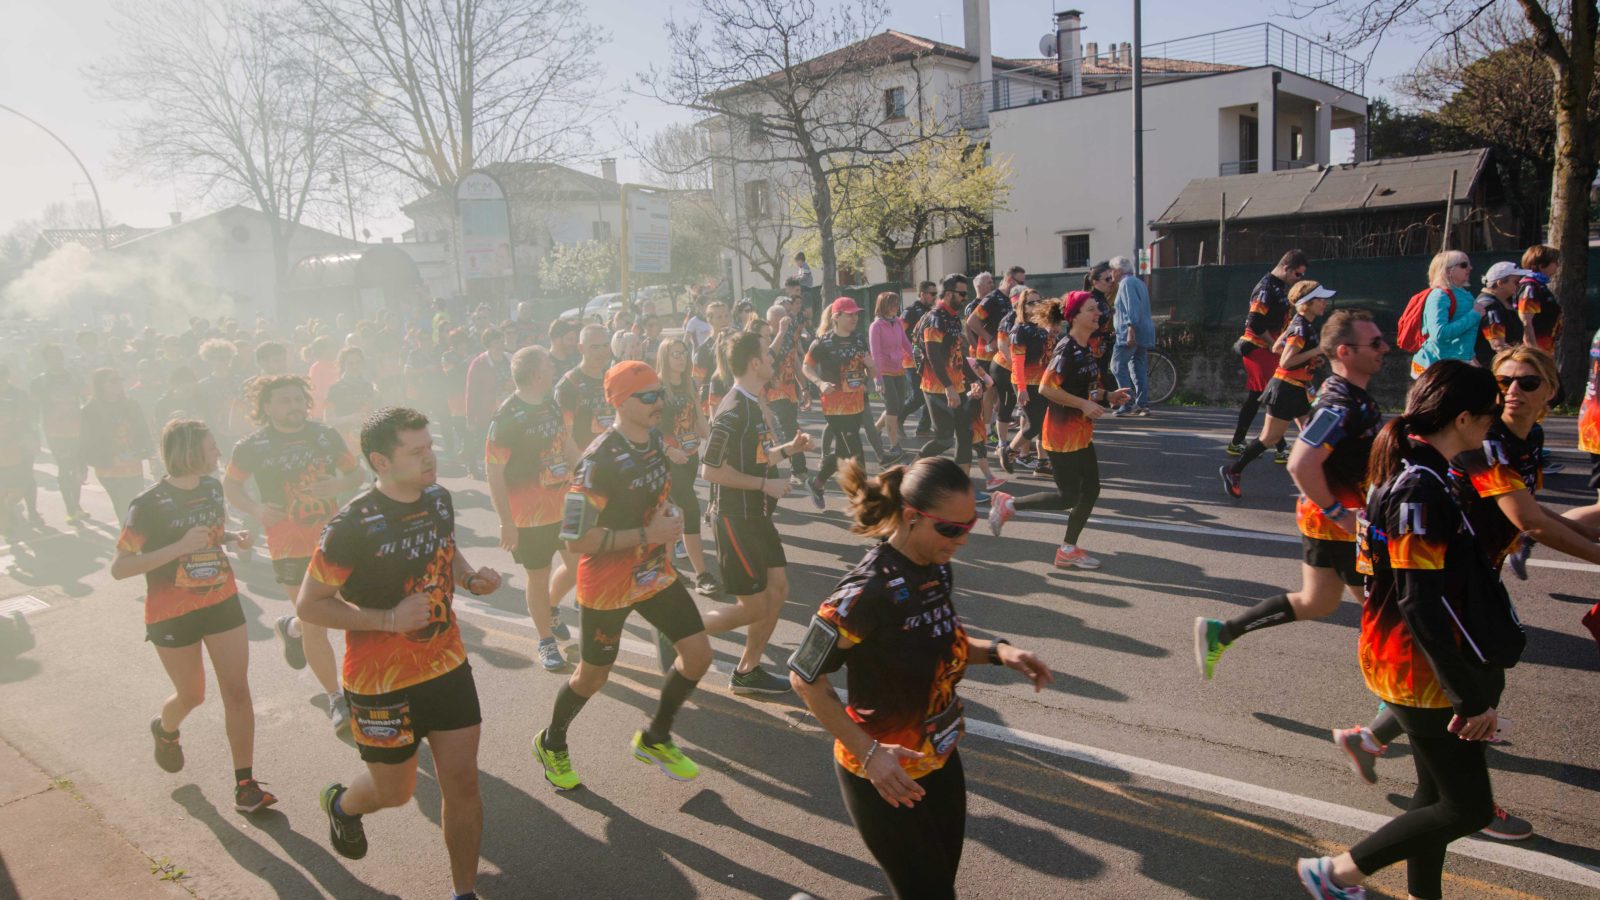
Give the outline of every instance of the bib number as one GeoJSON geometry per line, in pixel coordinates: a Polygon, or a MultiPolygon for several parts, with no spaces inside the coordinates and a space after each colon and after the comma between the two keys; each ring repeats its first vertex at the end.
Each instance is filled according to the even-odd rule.
{"type": "Polygon", "coordinates": [[[187,589],[201,589],[213,587],[223,583],[229,571],[228,563],[221,551],[204,551],[186,556],[179,565],[175,579],[175,587],[187,589]]]}
{"type": "Polygon", "coordinates": [[[960,699],[956,698],[942,711],[924,722],[924,737],[934,753],[941,756],[946,755],[955,748],[964,733],[964,708],[960,699]]]}
{"type": "Polygon", "coordinates": [[[352,736],[358,744],[372,748],[387,749],[408,747],[415,743],[409,701],[378,705],[367,705],[346,695],[349,700],[352,716],[352,736]]]}

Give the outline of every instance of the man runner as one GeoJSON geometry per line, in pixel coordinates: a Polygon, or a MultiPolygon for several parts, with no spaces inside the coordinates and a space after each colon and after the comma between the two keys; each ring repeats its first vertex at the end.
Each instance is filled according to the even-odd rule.
{"type": "Polygon", "coordinates": [[[921,376],[920,386],[924,393],[927,413],[934,423],[934,437],[919,451],[921,457],[938,456],[955,445],[955,463],[965,469],[971,461],[971,426],[969,409],[963,398],[968,377],[976,377],[968,369],[968,346],[965,327],[960,311],[966,302],[969,291],[967,277],[958,273],[949,275],[942,280],[940,300],[920,321],[917,327],[917,343],[922,347],[921,376]]]}
{"type": "MultiPolygon", "coordinates": [[[[797,293],[787,298],[781,298],[769,308],[767,318],[774,331],[768,348],[771,355],[773,370],[765,386],[766,405],[777,421],[780,440],[792,440],[799,432],[798,415],[804,397],[804,406],[810,406],[809,386],[800,384],[801,363],[800,358],[801,324],[797,316],[802,301],[797,293]]],[[[803,486],[809,478],[804,454],[798,454],[790,458],[792,475],[803,486]]]]}
{"type": "Polygon", "coordinates": [[[670,476],[664,441],[657,430],[662,417],[661,382],[654,370],[641,361],[626,361],[613,366],[604,378],[605,400],[618,411],[615,424],[584,451],[565,501],[560,538],[578,555],[577,597],[580,610],[580,664],[555,698],[550,725],[533,738],[533,752],[550,784],[558,791],[572,790],[582,783],[570,764],[566,730],[590,698],[605,684],[619,652],[624,623],[635,610],[672,643],[677,658],[664,683],[657,709],[647,728],[635,733],[631,746],[634,758],[656,766],[676,781],[695,779],[700,769],[671,741],[670,730],[676,714],[709,667],[712,653],[694,602],[671,565],[670,550],[683,533],[682,514],[669,504],[670,476]]]}
{"type": "Polygon", "coordinates": [[[612,421],[605,403],[603,379],[612,360],[610,334],[604,325],[591,324],[583,327],[579,339],[580,364],[563,374],[555,387],[554,395],[571,438],[578,446],[584,447],[596,437],[606,432],[612,421]]]}
{"type": "Polygon", "coordinates": [[[558,554],[569,555],[559,536],[562,506],[579,454],[551,394],[554,368],[547,350],[526,346],[512,357],[512,376],[517,390],[504,401],[491,422],[485,448],[486,473],[492,504],[500,519],[500,544],[526,572],[525,601],[539,638],[537,650],[541,665],[548,671],[561,671],[567,665],[557,641],[570,640],[570,631],[553,614],[553,608],[572,586],[575,561],[566,560],[557,573],[565,583],[552,585],[551,560],[558,554]]]}
{"type": "MultiPolygon", "coordinates": [[[[1303,251],[1296,249],[1285,253],[1275,267],[1260,280],[1252,292],[1242,337],[1234,345],[1240,352],[1246,373],[1246,396],[1241,406],[1234,435],[1227,448],[1228,455],[1237,456],[1243,453],[1247,434],[1260,407],[1260,397],[1275,372],[1279,357],[1271,350],[1290,317],[1292,307],[1288,300],[1288,289],[1305,276],[1309,261],[1303,251]]],[[[1280,442],[1278,449],[1280,458],[1284,455],[1284,445],[1280,442]]]]}
{"type": "MultiPolygon", "coordinates": [[[[310,389],[305,379],[294,374],[253,378],[246,388],[246,403],[258,430],[238,443],[231,455],[223,485],[228,503],[259,522],[264,530],[276,580],[294,603],[322,530],[338,510],[338,497],[360,486],[362,478],[356,462],[337,431],[321,423],[309,421],[310,389]],[[253,478],[259,502],[248,494],[245,483],[253,478]]],[[[326,630],[287,614],[276,619],[275,630],[283,645],[286,662],[297,671],[308,664],[328,699],[328,717],[336,732],[348,724],[350,712],[338,680],[334,654],[326,630]]]]}
{"type": "Polygon", "coordinates": [[[773,364],[764,351],[760,335],[746,332],[732,338],[727,353],[735,383],[716,409],[702,465],[702,476],[713,485],[713,509],[723,586],[736,600],[736,606],[715,609],[703,617],[706,633],[713,634],[748,626],[745,647],[729,683],[735,694],[782,694],[791,690],[788,680],[767,673],[761,666],[762,656],[788,597],[787,561],[772,515],[778,500],[788,492],[790,482],[778,474],[777,464],[811,446],[810,434],[801,431],[785,444],[774,444],[762,413],[758,392],[773,372],[773,364]]]}
{"type": "Polygon", "coordinates": [[[309,625],[346,631],[344,674],[354,720],[353,734],[366,768],[346,786],[336,782],[323,789],[319,803],[329,819],[331,844],[343,857],[360,860],[368,851],[362,815],[408,804],[416,788],[418,743],[427,738],[441,801],[441,820],[456,899],[473,898],[482,830],[482,807],[478,784],[479,700],[451,602],[457,585],[481,596],[497,590],[502,577],[490,568],[473,570],[456,547],[452,495],[436,483],[437,462],[426,416],[414,409],[389,407],[372,414],[360,432],[362,454],[377,476],[375,485],[355,498],[327,524],[299,593],[296,609],[309,625]]]}
{"type": "Polygon", "coordinates": [[[1356,310],[1336,310],[1321,330],[1320,346],[1329,359],[1334,374],[1324,381],[1306,427],[1300,431],[1287,467],[1300,492],[1295,511],[1303,545],[1302,589],[1263,600],[1228,621],[1199,617],[1194,624],[1195,659],[1202,678],[1211,680],[1217,660],[1232,642],[1249,632],[1302,619],[1326,617],[1339,607],[1341,582],[1358,602],[1362,600],[1363,575],[1356,570],[1356,522],[1365,501],[1365,475],[1370,450],[1381,424],[1380,408],[1365,388],[1381,368],[1389,346],[1368,312],[1356,310]]]}

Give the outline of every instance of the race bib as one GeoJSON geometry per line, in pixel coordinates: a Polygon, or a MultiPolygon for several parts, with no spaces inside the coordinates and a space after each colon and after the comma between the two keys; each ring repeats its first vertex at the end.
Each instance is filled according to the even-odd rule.
{"type": "Polygon", "coordinates": [[[680,440],[680,449],[687,454],[692,454],[697,451],[699,444],[698,438],[689,437],[680,440]]]}
{"type": "Polygon", "coordinates": [[[198,552],[185,557],[180,561],[175,578],[175,586],[184,589],[205,589],[224,583],[229,572],[229,564],[220,550],[198,552]]]}
{"type": "Polygon", "coordinates": [[[635,585],[642,589],[647,589],[656,583],[662,576],[666,567],[666,546],[658,546],[646,554],[636,563],[633,574],[635,585]]]}
{"type": "Polygon", "coordinates": [[[352,736],[359,745],[382,749],[391,749],[411,746],[415,741],[411,718],[409,701],[378,705],[368,705],[348,695],[352,717],[352,736]]]}
{"type": "Polygon", "coordinates": [[[944,710],[924,722],[924,732],[925,738],[935,754],[942,756],[954,749],[964,733],[964,709],[960,698],[955,698],[944,710]]]}

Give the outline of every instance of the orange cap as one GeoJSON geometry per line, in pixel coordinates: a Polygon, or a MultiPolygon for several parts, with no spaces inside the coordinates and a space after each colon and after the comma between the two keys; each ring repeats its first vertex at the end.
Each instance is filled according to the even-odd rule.
{"type": "Polygon", "coordinates": [[[607,403],[617,409],[633,394],[659,383],[659,377],[654,369],[646,363],[638,361],[625,361],[613,365],[607,372],[604,379],[604,390],[607,403]]]}

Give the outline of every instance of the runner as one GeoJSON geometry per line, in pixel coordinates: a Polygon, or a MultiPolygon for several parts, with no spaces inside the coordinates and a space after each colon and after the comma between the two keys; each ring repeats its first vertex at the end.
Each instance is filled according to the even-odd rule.
{"type": "Polygon", "coordinates": [[[1370,519],[1363,526],[1362,563],[1370,573],[1362,614],[1359,660],[1366,686],[1393,710],[1410,739],[1418,785],[1407,811],[1336,857],[1304,858],[1297,863],[1301,882],[1313,897],[1362,898],[1361,882],[1381,870],[1404,859],[1409,897],[1442,898],[1442,871],[1449,843],[1483,828],[1493,819],[1494,805],[1484,750],[1498,730],[1497,711],[1505,683],[1505,668],[1515,664],[1527,639],[1465,516],[1462,502],[1449,486],[1448,460],[1481,445],[1500,411],[1500,397],[1490,372],[1458,360],[1444,360],[1424,371],[1409,394],[1406,412],[1387,424],[1372,446],[1370,519]]]}
{"type": "Polygon", "coordinates": [[[192,418],[169,421],[161,435],[161,457],[168,475],[132,501],[111,568],[111,576],[119,580],[144,574],[147,587],[145,607],[146,640],[152,643],[175,689],[150,724],[156,762],[165,772],[176,773],[185,765],[179,730],[186,717],[204,701],[205,676],[201,645],[210,656],[224,708],[226,732],[233,764],[235,809],[250,814],[277,802],[253,777],[254,711],[248,679],[248,638],[233,571],[222,548],[229,545],[242,549],[252,544],[249,532],[224,532],[226,512],[222,488],[215,477],[220,454],[204,422],[192,418]]]}
{"type": "Polygon", "coordinates": [[[528,346],[514,353],[511,365],[516,391],[503,402],[490,424],[486,440],[485,467],[492,505],[500,520],[500,544],[525,571],[525,602],[538,636],[537,655],[546,671],[562,671],[568,666],[558,642],[571,640],[570,631],[554,613],[560,599],[573,587],[576,562],[559,538],[561,509],[579,453],[553,397],[554,370],[547,350],[528,346]],[[552,574],[551,561],[559,552],[563,563],[552,574]]]}
{"type": "Polygon", "coordinates": [[[938,286],[935,282],[926,280],[919,283],[916,298],[901,312],[901,320],[913,348],[912,363],[908,365],[906,374],[910,392],[909,402],[901,426],[908,424],[910,417],[920,412],[922,417],[915,431],[915,436],[924,437],[932,434],[932,419],[927,410],[924,394],[920,386],[921,360],[921,347],[918,327],[922,318],[937,303],[938,286]]]}
{"type": "Polygon", "coordinates": [[[1328,359],[1319,347],[1320,336],[1313,324],[1323,316],[1335,292],[1312,280],[1300,280],[1290,289],[1288,297],[1297,312],[1279,339],[1280,353],[1278,367],[1261,397],[1268,410],[1260,436],[1249,444],[1233,463],[1220,466],[1219,473],[1226,493],[1235,499],[1242,499],[1241,478],[1243,470],[1270,447],[1281,444],[1291,422],[1302,422],[1311,407],[1311,387],[1315,372],[1328,359]]]}
{"type": "Polygon", "coordinates": [[[974,298],[965,309],[965,322],[971,342],[972,353],[997,389],[985,391],[977,412],[985,428],[991,418],[996,418],[998,443],[1003,446],[1009,443],[1011,422],[1015,401],[1010,374],[1004,370],[1009,361],[996,366],[1000,353],[998,342],[1000,325],[1006,314],[1014,310],[1012,300],[1007,291],[995,287],[992,273],[982,272],[973,281],[974,298]]]}
{"type": "MultiPolygon", "coordinates": [[[[801,326],[796,314],[802,300],[796,292],[791,297],[777,301],[768,309],[767,322],[773,329],[773,336],[768,347],[774,370],[766,383],[765,392],[766,405],[773,415],[779,430],[777,437],[781,441],[790,441],[799,433],[798,412],[802,405],[809,410],[810,403],[809,387],[801,384],[801,367],[800,358],[801,326]]],[[[804,454],[797,454],[790,458],[791,473],[799,486],[807,484],[807,466],[804,454]]]]}
{"type": "Polygon", "coordinates": [[[584,327],[580,334],[581,364],[562,375],[555,388],[554,395],[572,439],[579,447],[584,447],[596,437],[606,433],[612,423],[612,412],[605,404],[604,378],[612,359],[609,333],[604,326],[593,324],[584,327]]]}
{"type": "Polygon", "coordinates": [[[1492,265],[1484,277],[1482,289],[1475,303],[1481,315],[1478,334],[1475,345],[1475,358],[1481,366],[1489,366],[1496,354],[1503,350],[1523,343],[1524,327],[1518,315],[1516,297],[1521,279],[1533,273],[1508,262],[1498,262],[1492,265]]]}
{"type": "Polygon", "coordinates": [[[908,413],[911,400],[911,385],[905,371],[912,368],[912,346],[900,319],[901,297],[897,291],[884,291],[877,296],[874,309],[875,317],[868,330],[869,349],[883,385],[884,412],[870,427],[882,431],[889,446],[884,458],[903,459],[907,452],[902,448],[904,418],[908,413]]]}
{"type": "Polygon", "coordinates": [[[87,477],[87,467],[83,460],[81,436],[82,422],[81,412],[83,385],[79,376],[66,367],[64,353],[58,344],[46,344],[39,351],[44,370],[30,382],[30,392],[39,415],[44,438],[57,468],[57,484],[66,508],[66,523],[75,525],[90,517],[81,504],[82,486],[87,477]]]}
{"type": "Polygon", "coordinates": [[[787,693],[789,684],[761,668],[762,656],[788,597],[787,558],[772,517],[778,501],[788,492],[789,482],[778,473],[777,465],[790,456],[804,453],[811,445],[811,435],[802,431],[785,443],[772,443],[772,431],[761,407],[758,392],[774,372],[759,335],[747,333],[735,337],[727,348],[727,377],[733,384],[714,415],[701,471],[704,478],[713,485],[713,508],[724,589],[736,599],[736,606],[717,609],[703,617],[707,633],[720,633],[748,626],[744,650],[730,680],[730,689],[737,694],[787,693]]]}
{"type": "Polygon", "coordinates": [[[91,374],[92,398],[82,409],[82,458],[94,471],[97,479],[109,497],[119,524],[126,524],[129,505],[145,488],[144,461],[154,455],[146,416],[126,394],[122,377],[110,368],[101,368],[91,374]]]}
{"type": "Polygon", "coordinates": [[[852,502],[855,533],[878,541],[818,609],[800,646],[789,660],[790,683],[816,718],[834,737],[834,766],[845,808],[871,854],[885,874],[895,898],[952,898],[964,840],[967,799],[962,761],[957,745],[965,731],[964,708],[955,690],[972,658],[1020,671],[1038,691],[1054,680],[1047,666],[1030,652],[1015,648],[1005,639],[980,640],[967,635],[953,605],[952,558],[977,520],[972,483],[960,466],[940,457],[892,468],[869,481],[858,462],[846,462],[841,481],[852,502]],[[841,703],[827,676],[845,666],[849,667],[848,704],[841,703]]]}
{"type": "Polygon", "coordinates": [[[494,328],[486,328],[481,333],[482,352],[472,359],[467,368],[465,404],[465,413],[469,450],[484,446],[490,421],[504,398],[514,391],[504,333],[494,328]]]}
{"type": "Polygon", "coordinates": [[[1064,308],[1054,300],[1047,303],[1034,315],[1036,325],[1063,325],[1066,330],[1036,388],[1048,402],[1041,433],[1043,446],[1050,458],[1056,491],[1016,498],[1006,492],[995,492],[988,521],[996,537],[1018,509],[1071,510],[1064,538],[1054,557],[1055,568],[1099,569],[1101,563],[1076,544],[1100,493],[1099,468],[1093,440],[1094,420],[1106,415],[1108,405],[1126,404],[1130,390],[1124,388],[1107,392],[1101,379],[1101,369],[1090,345],[1099,323],[1100,309],[1089,292],[1070,291],[1064,308]]]}
{"type": "MultiPolygon", "coordinates": [[[[27,394],[10,383],[10,366],[0,362],[0,532],[7,543],[15,544],[20,538],[22,520],[17,507],[33,489],[32,464],[37,445],[37,429],[34,410],[27,394]]],[[[37,514],[29,505],[29,510],[36,518],[37,514]]]]}
{"type": "Polygon", "coordinates": [[[941,283],[940,301],[918,322],[916,344],[921,347],[921,388],[924,393],[927,415],[934,424],[934,438],[920,450],[920,457],[939,456],[955,445],[955,463],[964,469],[971,460],[971,422],[963,394],[972,375],[967,367],[968,347],[964,325],[959,312],[968,297],[968,279],[958,273],[946,276],[941,283]]]}
{"type": "Polygon", "coordinates": [[[1288,467],[1300,494],[1295,508],[1303,551],[1301,590],[1260,601],[1228,621],[1202,617],[1194,620],[1195,661],[1202,677],[1211,680],[1217,660],[1228,647],[1246,633],[1299,620],[1326,617],[1339,607],[1342,584],[1359,601],[1364,578],[1356,568],[1356,521],[1365,502],[1369,453],[1381,422],[1381,413],[1366,387],[1380,370],[1389,345],[1367,311],[1340,309],[1331,314],[1321,330],[1319,346],[1330,361],[1333,374],[1323,382],[1307,426],[1299,434],[1288,467]]]}
{"type": "Polygon", "coordinates": [[[693,376],[688,343],[680,338],[670,338],[663,341],[656,354],[656,368],[662,379],[663,426],[662,433],[670,463],[671,492],[670,500],[683,513],[684,533],[676,549],[678,556],[687,558],[694,573],[693,590],[713,598],[721,593],[720,581],[707,569],[702,534],[702,510],[695,484],[700,466],[700,450],[710,436],[707,417],[699,401],[700,389],[693,376]]]}
{"type": "Polygon", "coordinates": [[[581,363],[581,352],[579,346],[582,324],[575,318],[558,317],[551,322],[548,330],[550,346],[550,356],[553,369],[559,374],[563,374],[581,363]]]}
{"type": "MultiPolygon", "coordinates": [[[[820,389],[822,411],[827,425],[822,439],[824,450],[818,473],[806,483],[812,503],[819,510],[826,509],[824,486],[838,468],[839,457],[863,460],[861,431],[865,396],[869,377],[882,390],[883,381],[871,355],[866,335],[856,328],[861,310],[851,297],[839,297],[826,309],[821,334],[805,353],[802,374],[820,389]]],[[[891,465],[897,456],[883,462],[891,465]]]]}
{"type": "MultiPolygon", "coordinates": [[[[277,583],[282,585],[291,603],[296,599],[323,528],[338,510],[337,497],[358,487],[363,479],[354,459],[337,432],[322,423],[308,421],[310,394],[306,379],[293,375],[257,377],[247,387],[247,401],[258,429],[234,448],[223,484],[229,505],[262,524],[277,583]],[[246,491],[246,482],[253,479],[259,502],[246,491]]],[[[282,642],[286,663],[296,670],[309,666],[327,697],[327,714],[336,733],[348,725],[350,712],[338,679],[334,654],[326,629],[286,614],[275,621],[275,631],[282,642]]]]}
{"type": "Polygon", "coordinates": [[[1275,267],[1258,282],[1250,297],[1250,307],[1245,320],[1243,336],[1235,343],[1234,348],[1242,358],[1246,374],[1246,396],[1240,410],[1234,435],[1227,448],[1228,455],[1237,455],[1243,452],[1245,438],[1260,407],[1260,398],[1275,370],[1278,360],[1271,349],[1288,320],[1291,307],[1287,298],[1288,289],[1304,277],[1308,262],[1305,252],[1297,249],[1286,252],[1275,267]]]}
{"type": "Polygon", "coordinates": [[[455,897],[473,897],[482,831],[482,804],[477,780],[481,715],[475,683],[452,605],[457,585],[480,597],[495,592],[502,576],[490,568],[472,569],[456,545],[454,508],[450,492],[437,484],[436,459],[426,417],[414,409],[388,407],[371,415],[361,430],[361,449],[376,481],[327,523],[296,601],[297,613],[311,626],[347,632],[343,673],[354,718],[353,734],[365,768],[346,786],[337,782],[326,785],[318,799],[329,821],[331,846],[346,859],[364,858],[368,848],[362,816],[409,803],[414,793],[418,774],[417,752],[422,738],[428,740],[455,897]]]}
{"type": "Polygon", "coordinates": [[[328,388],[323,419],[324,423],[335,429],[345,441],[347,447],[358,446],[360,429],[365,420],[378,407],[378,390],[366,375],[366,354],[361,348],[345,346],[336,357],[340,377],[328,388]]]}
{"type": "Polygon", "coordinates": [[[1553,355],[1556,351],[1556,342],[1562,326],[1562,310],[1556,297],[1549,287],[1551,280],[1559,273],[1561,266],[1561,254],[1557,248],[1540,244],[1528,247],[1521,259],[1521,268],[1530,272],[1521,280],[1518,296],[1518,316],[1525,330],[1525,340],[1553,355]]]}
{"type": "MultiPolygon", "coordinates": [[[[1004,339],[1012,355],[1010,370],[1017,402],[1023,409],[1027,427],[1020,429],[1010,443],[1002,447],[1002,466],[1009,472],[1013,471],[1018,457],[1031,454],[1030,445],[1038,440],[1045,424],[1047,399],[1037,390],[1059,340],[1056,333],[1061,323],[1054,320],[1054,314],[1044,315],[1047,304],[1033,288],[1024,288],[1018,299],[1019,314],[1010,320],[1009,335],[1004,339]]],[[[1101,366],[1101,384],[1110,368],[1101,366]]],[[[1060,301],[1048,301],[1059,311],[1060,301]]],[[[1032,463],[1031,468],[1038,471],[1038,463],[1032,463]]]]}
{"type": "Polygon", "coordinates": [[[657,767],[671,779],[685,782],[698,776],[699,767],[674,744],[669,733],[675,716],[711,663],[711,649],[694,602],[669,563],[670,547],[683,535],[683,514],[670,505],[669,462],[657,428],[662,420],[661,382],[650,366],[634,361],[614,365],[604,376],[605,400],[617,411],[616,422],[584,452],[565,502],[561,536],[579,557],[577,595],[580,611],[581,663],[555,699],[550,724],[533,738],[533,753],[549,783],[558,791],[570,791],[582,783],[570,764],[567,729],[589,699],[604,686],[616,660],[626,619],[636,611],[673,645],[676,661],[666,677],[656,711],[647,728],[634,734],[631,746],[634,758],[657,767]]]}

